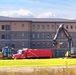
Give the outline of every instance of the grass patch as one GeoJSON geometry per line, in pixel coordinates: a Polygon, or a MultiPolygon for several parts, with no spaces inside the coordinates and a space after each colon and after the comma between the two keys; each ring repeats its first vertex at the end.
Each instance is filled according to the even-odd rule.
{"type": "Polygon", "coordinates": [[[29,67],[34,66],[38,66],[36,67],[41,66],[67,66],[76,65],[76,59],[57,59],[59,58],[55,59],[51,58],[53,59],[27,59],[13,60],[0,60],[0,67],[27,67],[27,66],[29,67]]]}

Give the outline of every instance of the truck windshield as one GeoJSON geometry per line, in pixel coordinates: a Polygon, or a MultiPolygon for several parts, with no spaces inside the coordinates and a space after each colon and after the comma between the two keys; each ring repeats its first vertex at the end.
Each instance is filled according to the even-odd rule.
{"type": "Polygon", "coordinates": [[[18,50],[17,53],[18,54],[22,54],[22,50],[18,50]]]}

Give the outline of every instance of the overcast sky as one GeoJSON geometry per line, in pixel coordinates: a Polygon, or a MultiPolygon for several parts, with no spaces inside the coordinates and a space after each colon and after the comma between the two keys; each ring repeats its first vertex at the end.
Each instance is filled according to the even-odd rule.
{"type": "Polygon", "coordinates": [[[76,0],[1,0],[0,3],[0,16],[4,16],[17,17],[22,17],[33,18],[31,17],[36,18],[63,18],[76,19],[76,0]]]}

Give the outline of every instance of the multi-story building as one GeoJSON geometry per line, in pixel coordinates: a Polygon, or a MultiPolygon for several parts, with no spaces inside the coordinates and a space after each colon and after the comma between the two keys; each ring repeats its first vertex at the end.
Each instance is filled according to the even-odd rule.
{"type": "Polygon", "coordinates": [[[26,18],[23,19],[19,18],[7,18],[3,17],[5,18],[0,18],[0,49],[5,46],[7,45],[11,47],[13,47],[17,50],[21,48],[29,48],[44,49],[52,49],[53,53],[53,57],[61,57],[65,55],[65,53],[68,49],[68,41],[63,34],[60,34],[59,39],[58,37],[58,41],[62,41],[63,43],[63,45],[58,49],[56,49],[54,48],[52,43],[54,35],[55,34],[58,27],[61,23],[64,23],[65,28],[68,30],[71,35],[73,39],[73,43],[75,48],[76,46],[75,47],[76,41],[76,20],[60,19],[52,19],[48,18],[50,19],[45,18],[47,19],[33,18],[30,19],[26,18]]]}

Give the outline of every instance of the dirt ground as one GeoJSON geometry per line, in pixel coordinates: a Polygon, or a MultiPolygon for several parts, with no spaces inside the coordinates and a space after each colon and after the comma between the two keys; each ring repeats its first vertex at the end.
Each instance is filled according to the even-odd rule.
{"type": "Polygon", "coordinates": [[[22,73],[27,72],[32,72],[44,69],[47,69],[48,71],[52,70],[55,71],[59,69],[70,68],[76,68],[76,66],[68,66],[70,67],[66,66],[61,66],[59,67],[23,67],[11,68],[0,68],[0,72],[24,72],[22,73]]]}

